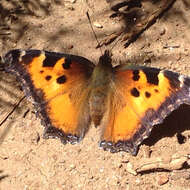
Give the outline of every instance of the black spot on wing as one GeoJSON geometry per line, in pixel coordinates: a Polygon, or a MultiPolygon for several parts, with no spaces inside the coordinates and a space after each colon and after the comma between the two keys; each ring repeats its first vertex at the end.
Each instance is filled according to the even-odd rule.
{"type": "Polygon", "coordinates": [[[70,68],[71,63],[72,63],[71,59],[67,58],[65,58],[65,63],[62,64],[62,66],[65,70],[70,68]]]}
{"type": "Polygon", "coordinates": [[[146,98],[147,98],[151,97],[151,93],[150,93],[146,91],[145,94],[146,98]]]}
{"type": "Polygon", "coordinates": [[[158,89],[154,89],[154,90],[157,94],[159,91],[158,89]]]}
{"type": "Polygon", "coordinates": [[[63,75],[57,78],[57,82],[58,84],[62,84],[66,82],[66,77],[67,76],[63,75]]]}
{"type": "Polygon", "coordinates": [[[133,79],[134,81],[138,81],[140,77],[139,72],[139,70],[134,70],[133,73],[133,79]]]}
{"type": "Polygon", "coordinates": [[[43,67],[54,67],[56,63],[60,58],[59,56],[54,56],[49,53],[45,53],[46,58],[45,59],[43,62],[43,67]]]}
{"type": "Polygon", "coordinates": [[[152,68],[144,68],[143,71],[145,73],[147,80],[147,82],[151,84],[158,85],[159,83],[158,75],[160,71],[160,69],[152,68]]]}
{"type": "Polygon", "coordinates": [[[48,81],[53,77],[49,75],[48,75],[44,78],[48,81]]]}
{"type": "Polygon", "coordinates": [[[132,89],[131,90],[131,95],[135,97],[139,97],[140,96],[140,92],[136,89],[138,88],[134,88],[132,89]]]}

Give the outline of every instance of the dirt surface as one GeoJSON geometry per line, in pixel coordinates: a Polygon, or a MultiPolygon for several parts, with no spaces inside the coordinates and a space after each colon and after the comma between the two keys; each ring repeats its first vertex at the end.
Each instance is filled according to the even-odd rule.
{"type": "MultiPolygon", "coordinates": [[[[98,143],[100,135],[100,129],[91,128],[81,143],[74,145],[64,145],[57,139],[43,140],[43,128],[34,113],[34,108],[25,98],[14,112],[0,128],[0,189],[51,190],[81,189],[85,190],[92,189],[100,190],[104,189],[129,190],[151,189],[184,190],[190,189],[190,163],[187,156],[190,152],[190,107],[182,106],[165,119],[164,123],[155,127],[150,136],[141,146],[136,157],[124,152],[114,154],[104,151],[98,147],[98,143]],[[150,165],[149,169],[139,170],[144,165],[150,165]]],[[[92,33],[86,15],[88,10],[95,28],[94,29],[100,41],[121,28],[121,23],[118,18],[108,18],[112,13],[108,4],[104,0],[95,1],[91,0],[45,1],[21,1],[0,1],[1,20],[0,25],[0,51],[2,55],[11,49],[18,48],[27,49],[31,48],[70,53],[86,57],[96,63],[101,53],[100,49],[96,49],[97,43],[92,33]]],[[[119,41],[113,48],[113,57],[116,65],[129,62],[173,70],[190,76],[190,5],[188,1],[177,0],[172,7],[134,42],[128,48],[124,48],[124,42],[119,41]]],[[[2,121],[24,95],[14,77],[0,70],[0,121],[2,121]]],[[[148,1],[144,1],[145,5],[155,7],[148,1]]]]}

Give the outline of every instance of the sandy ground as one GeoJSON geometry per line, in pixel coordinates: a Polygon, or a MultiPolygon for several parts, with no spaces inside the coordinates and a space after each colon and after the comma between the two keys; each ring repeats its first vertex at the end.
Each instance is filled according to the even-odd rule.
{"type": "MultiPolygon", "coordinates": [[[[124,152],[114,154],[104,151],[97,146],[100,135],[100,129],[91,128],[82,142],[76,145],[64,145],[57,139],[43,140],[43,128],[34,113],[33,105],[25,99],[0,128],[0,189],[51,190],[75,189],[80,190],[96,189],[133,190],[154,190],[158,189],[169,190],[190,190],[190,163],[186,155],[190,154],[190,107],[182,106],[165,119],[164,123],[155,127],[150,136],[141,146],[136,158],[124,152]],[[154,163],[153,169],[135,173],[137,167],[148,164],[154,163]],[[158,165],[163,169],[158,169],[158,165]]],[[[96,63],[101,53],[100,49],[95,48],[97,44],[91,30],[85,13],[88,9],[93,23],[96,22],[94,29],[100,41],[121,27],[117,18],[113,19],[108,18],[111,14],[109,6],[106,1],[100,0],[52,1],[48,0],[34,1],[0,1],[0,51],[3,56],[9,49],[19,48],[26,49],[31,48],[70,53],[86,57],[96,63]],[[97,22],[103,28],[97,28],[97,22]]],[[[124,42],[118,42],[113,49],[113,58],[116,64],[130,61],[136,64],[142,64],[170,70],[190,75],[190,5],[188,1],[177,0],[172,7],[134,42],[128,48],[124,48],[124,42]]],[[[0,70],[0,120],[1,122],[23,96],[24,95],[14,77],[0,70]]]]}

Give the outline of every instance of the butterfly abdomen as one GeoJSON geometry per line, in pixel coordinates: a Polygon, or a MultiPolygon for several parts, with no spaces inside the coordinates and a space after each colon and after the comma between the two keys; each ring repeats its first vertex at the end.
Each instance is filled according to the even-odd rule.
{"type": "Polygon", "coordinates": [[[95,125],[96,126],[98,126],[99,125],[104,114],[106,110],[106,98],[107,90],[104,88],[98,87],[100,88],[93,89],[91,92],[90,98],[89,100],[90,110],[90,114],[91,118],[95,125]]]}

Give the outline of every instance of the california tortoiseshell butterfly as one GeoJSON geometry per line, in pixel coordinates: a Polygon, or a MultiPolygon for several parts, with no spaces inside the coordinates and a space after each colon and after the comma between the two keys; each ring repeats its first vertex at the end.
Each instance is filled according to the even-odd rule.
{"type": "Polygon", "coordinates": [[[69,142],[73,144],[81,140],[84,136],[92,122],[102,130],[100,145],[104,149],[112,152],[116,152],[121,150],[129,152],[136,156],[138,146],[144,139],[148,137],[153,126],[162,122],[167,115],[184,103],[190,105],[190,78],[170,71],[162,71],[156,68],[142,67],[130,67],[127,65],[123,65],[112,67],[110,53],[107,49],[104,54],[100,57],[97,66],[85,58],[73,55],[36,50],[11,50],[4,57],[5,70],[16,75],[21,82],[26,95],[31,97],[34,104],[45,128],[44,138],[55,137],[60,138],[63,143],[69,142]]]}

